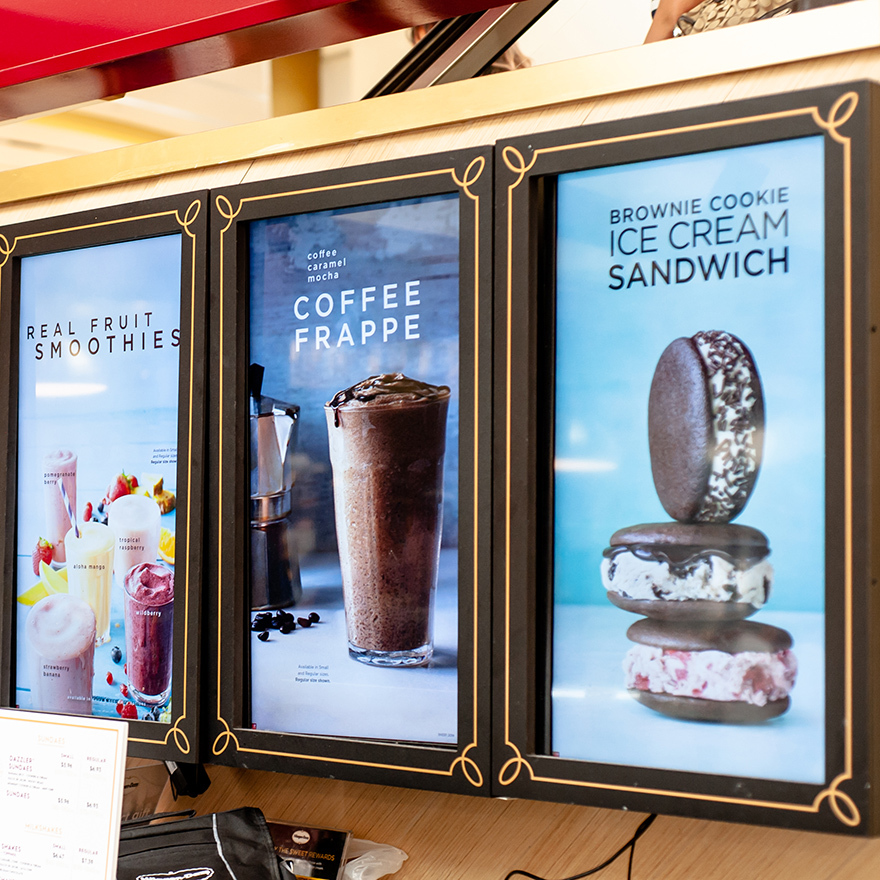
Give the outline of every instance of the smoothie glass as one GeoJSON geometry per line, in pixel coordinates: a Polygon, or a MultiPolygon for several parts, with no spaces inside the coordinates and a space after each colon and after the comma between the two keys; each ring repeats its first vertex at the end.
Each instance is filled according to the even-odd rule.
{"type": "Polygon", "coordinates": [[[68,562],[67,566],[69,593],[87,602],[94,612],[96,619],[96,642],[99,646],[109,640],[111,594],[115,538],[114,534],[108,526],[95,522],[87,522],[80,527],[80,537],[71,529],[67,534],[66,539],[68,562]]]}
{"type": "Polygon", "coordinates": [[[32,709],[91,716],[96,624],[95,614],[86,602],[68,594],[59,593],[47,596],[34,605],[26,619],[25,630],[32,705],[32,709]]]}
{"type": "Polygon", "coordinates": [[[116,538],[114,566],[117,583],[121,586],[129,569],[141,563],[155,562],[157,558],[160,534],[160,508],[152,497],[132,494],[121,496],[108,505],[108,524],[116,538]]]}
{"type": "Polygon", "coordinates": [[[450,393],[448,387],[427,385],[397,373],[372,377],[340,393],[325,407],[333,477],[335,515],[350,656],[367,664],[381,666],[414,666],[427,664],[433,654],[433,614],[442,527],[443,481],[447,412],[450,393]]]}
{"type": "Polygon", "coordinates": [[[141,563],[130,569],[125,577],[123,597],[124,606],[126,652],[130,691],[139,702],[151,705],[163,705],[170,697],[173,648],[173,620],[174,576],[171,570],[157,563],[141,563]]]}
{"type": "Polygon", "coordinates": [[[70,518],[57,482],[61,480],[70,501],[72,509],[76,511],[76,490],[77,454],[68,450],[56,450],[45,455],[43,462],[44,501],[46,520],[46,528],[45,539],[53,545],[53,560],[62,563],[66,561],[65,537],[71,526],[70,518]]]}

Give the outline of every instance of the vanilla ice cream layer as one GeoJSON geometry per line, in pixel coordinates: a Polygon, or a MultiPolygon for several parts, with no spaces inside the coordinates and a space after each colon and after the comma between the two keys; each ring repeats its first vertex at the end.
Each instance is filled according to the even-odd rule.
{"type": "Polygon", "coordinates": [[[733,654],[713,650],[699,651],[671,651],[652,646],[636,645],[627,653],[623,663],[627,688],[656,693],[727,702],[739,701],[761,706],[787,697],[794,686],[797,670],[797,661],[792,651],[785,650],[774,653],[748,652],[733,654]]]}
{"type": "Polygon", "coordinates": [[[602,582],[606,589],[632,599],[679,601],[701,599],[724,602],[745,602],[759,609],[765,603],[773,579],[773,568],[767,557],[741,569],[726,556],[710,553],[697,557],[685,564],[672,565],[665,559],[644,559],[627,550],[623,550],[603,559],[601,567],[602,582]]]}

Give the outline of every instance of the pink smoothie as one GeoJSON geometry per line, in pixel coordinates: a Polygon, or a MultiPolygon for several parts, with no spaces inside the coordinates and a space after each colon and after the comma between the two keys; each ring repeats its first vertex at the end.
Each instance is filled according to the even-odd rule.
{"type": "Polygon", "coordinates": [[[157,705],[165,704],[170,695],[173,643],[173,620],[174,576],[171,570],[157,563],[140,563],[129,570],[124,581],[125,636],[129,685],[136,699],[140,702],[157,705]]]}
{"type": "Polygon", "coordinates": [[[45,455],[43,465],[44,502],[46,518],[46,540],[53,544],[53,559],[58,562],[66,562],[65,537],[71,527],[71,521],[57,482],[61,479],[74,511],[76,511],[76,488],[77,454],[69,450],[56,450],[45,455]]]}
{"type": "Polygon", "coordinates": [[[44,598],[34,605],[28,616],[25,627],[33,709],[84,715],[92,715],[92,693],[96,624],[95,615],[87,602],[68,594],[53,594],[44,598]]]}

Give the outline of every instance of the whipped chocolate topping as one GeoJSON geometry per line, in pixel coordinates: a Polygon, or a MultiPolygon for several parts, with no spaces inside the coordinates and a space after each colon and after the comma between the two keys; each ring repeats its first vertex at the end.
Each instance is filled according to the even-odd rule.
{"type": "MultiPolygon", "coordinates": [[[[380,406],[390,406],[408,403],[435,400],[450,396],[450,388],[444,385],[436,386],[410,378],[401,373],[389,373],[372,376],[338,392],[325,406],[337,412],[341,407],[380,406]]],[[[334,423],[339,427],[338,414],[334,423]]]]}
{"type": "Polygon", "coordinates": [[[752,487],[753,478],[759,467],[763,437],[757,429],[752,413],[756,406],[762,405],[760,383],[750,352],[738,338],[724,331],[706,331],[695,334],[692,338],[705,365],[712,392],[713,425],[716,442],[707,492],[695,517],[695,521],[724,521],[744,506],[752,487]]]}

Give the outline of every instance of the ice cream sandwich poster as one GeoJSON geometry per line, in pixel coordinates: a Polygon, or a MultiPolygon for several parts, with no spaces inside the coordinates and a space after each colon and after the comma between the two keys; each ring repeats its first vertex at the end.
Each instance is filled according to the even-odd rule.
{"type": "Polygon", "coordinates": [[[126,630],[123,591],[127,568],[141,562],[153,564],[173,595],[181,296],[181,236],[176,234],[25,257],[21,260],[18,393],[19,407],[17,489],[17,616],[16,702],[23,708],[161,721],[170,720],[171,607],[147,611],[136,634],[126,630]],[[161,619],[161,633],[145,624],[161,619]]]}
{"type": "MultiPolygon", "coordinates": [[[[454,744],[457,734],[459,319],[459,197],[451,194],[335,209],[263,220],[250,223],[250,362],[263,365],[262,394],[300,407],[292,508],[304,597],[288,611],[295,621],[313,611],[322,618],[313,626],[284,633],[277,629],[251,633],[251,719],[255,728],[287,732],[454,744]],[[434,654],[428,666],[401,670],[365,666],[349,657],[325,405],[341,392],[372,376],[395,373],[426,384],[449,387],[443,484],[442,529],[433,624],[434,654]]],[[[400,608],[364,608],[391,629],[400,608]]]]}
{"type": "Polygon", "coordinates": [[[558,212],[554,506],[552,753],[599,762],[801,782],[822,782],[825,770],[824,616],[825,588],[824,166],[823,140],[811,137],[562,174],[558,183],[558,212]],[[720,456],[698,480],[690,469],[697,447],[702,455],[720,456]],[[706,473],[725,472],[725,454],[733,472],[732,483],[709,490],[706,473]],[[712,501],[711,491],[729,495],[740,481],[737,503],[712,501]],[[693,393],[710,395],[713,411],[693,405],[693,393]]]}

